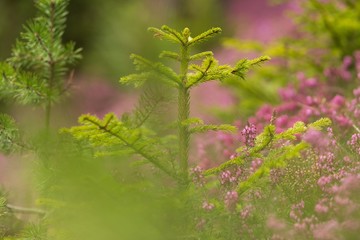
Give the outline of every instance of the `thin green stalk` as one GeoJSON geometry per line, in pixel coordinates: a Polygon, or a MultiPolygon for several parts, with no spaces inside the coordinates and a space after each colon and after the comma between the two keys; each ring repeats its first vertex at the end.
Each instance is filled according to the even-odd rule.
{"type": "MultiPolygon", "coordinates": [[[[49,59],[49,73],[50,71],[49,78],[49,93],[47,101],[46,110],[46,120],[45,125],[46,123],[46,128],[48,131],[50,126],[51,110],[52,106],[51,99],[52,89],[54,84],[55,78],[55,67],[56,61],[55,63],[54,58],[52,53],[49,49],[48,53],[49,59]]],[[[51,5],[51,14],[50,18],[51,22],[49,32],[50,30],[50,39],[51,49],[53,48],[55,36],[55,22],[54,24],[55,18],[55,2],[51,2],[50,7],[51,5]]]]}
{"type": "Polygon", "coordinates": [[[189,64],[189,53],[187,45],[182,45],[181,50],[181,79],[182,81],[178,89],[178,123],[179,127],[178,131],[179,135],[179,148],[180,166],[182,178],[186,185],[188,181],[188,169],[189,147],[189,142],[190,136],[189,129],[188,125],[182,124],[183,121],[189,118],[190,106],[190,97],[189,90],[186,86],[187,79],[187,75],[189,64]]]}
{"type": "Polygon", "coordinates": [[[45,125],[46,129],[49,129],[50,125],[51,108],[51,104],[49,101],[46,105],[45,112],[45,125]]]}

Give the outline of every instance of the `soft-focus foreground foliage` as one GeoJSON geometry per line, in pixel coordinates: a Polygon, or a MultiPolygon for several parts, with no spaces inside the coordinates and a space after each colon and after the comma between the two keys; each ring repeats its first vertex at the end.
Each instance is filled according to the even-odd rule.
{"type": "MultiPolygon", "coordinates": [[[[360,46],[349,40],[358,37],[358,11],[360,4],[355,1],[308,1],[301,7],[303,11],[298,18],[304,28],[302,40],[293,40],[294,48],[273,47],[266,49],[259,45],[226,40],[232,46],[250,46],[280,58],[280,64],[256,69],[252,77],[247,77],[248,70],[270,58],[266,56],[250,60],[240,60],[232,66],[219,64],[211,51],[192,53],[192,49],[221,32],[221,28],[214,28],[193,37],[188,27],[180,32],[167,26],[148,29],[155,37],[178,45],[179,52],[164,51],[159,55],[163,62],[154,62],[134,53],[131,57],[138,72],[121,78],[119,83],[132,85],[143,90],[134,111],[120,117],[111,112],[101,118],[86,113],[79,118],[79,126],[62,129],[57,135],[49,131],[50,109],[55,100],[59,99],[68,86],[63,80],[79,57],[79,52],[73,44],[63,45],[61,39],[64,32],[67,0],[39,0],[36,5],[40,11],[38,18],[28,23],[10,58],[1,65],[1,95],[22,103],[37,103],[45,107],[45,131],[34,136],[23,135],[10,115],[1,115],[0,144],[2,152],[33,161],[37,185],[36,208],[17,206],[9,202],[5,190],[0,194],[0,236],[4,239],[47,239],[51,240],[74,239],[205,239],[356,239],[360,228],[359,196],[360,114],[360,46]],[[208,124],[201,119],[190,117],[191,90],[213,79],[237,88],[236,93],[247,100],[238,106],[251,106],[240,120],[238,113],[231,117],[237,126],[208,124]],[[265,88],[255,86],[268,78],[277,83],[272,85],[270,94],[265,88]],[[310,14],[313,20],[321,22],[313,28],[301,14],[310,14]],[[281,85],[277,100],[271,100],[277,85],[281,85]],[[321,45],[311,43],[308,38],[322,38],[321,45]],[[341,29],[332,18],[341,20],[341,29]],[[249,105],[252,99],[256,100],[255,105],[249,105]],[[192,136],[199,133],[197,141],[192,136]]],[[[284,46],[289,43],[288,39],[278,44],[284,46]]]]}

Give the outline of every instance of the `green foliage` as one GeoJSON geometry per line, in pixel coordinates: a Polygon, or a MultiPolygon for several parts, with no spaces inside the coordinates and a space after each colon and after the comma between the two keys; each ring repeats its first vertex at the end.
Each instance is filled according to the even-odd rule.
{"type": "Polygon", "coordinates": [[[19,72],[14,69],[10,64],[4,63],[0,63],[0,68],[2,71],[2,75],[1,79],[0,86],[1,95],[6,98],[13,98],[17,102],[23,104],[39,104],[43,103],[46,99],[46,94],[47,88],[44,83],[38,76],[28,72],[19,72]]]}
{"type": "Polygon", "coordinates": [[[24,146],[21,139],[19,130],[13,118],[12,119],[9,115],[1,114],[0,115],[0,151],[4,153],[10,153],[15,152],[24,148],[24,146]]]}
{"type": "Polygon", "coordinates": [[[175,169],[172,169],[168,162],[163,160],[168,160],[168,155],[166,149],[161,149],[161,143],[147,133],[145,129],[128,127],[126,124],[116,118],[115,114],[109,113],[101,120],[94,116],[88,115],[84,115],[79,118],[79,122],[82,126],[74,127],[64,131],[72,134],[76,139],[83,140],[88,140],[92,147],[102,149],[99,151],[105,151],[111,149],[116,145],[118,153],[123,148],[130,151],[125,153],[131,153],[139,155],[153,164],[158,168],[170,176],[176,178],[175,169]]]}
{"type": "Polygon", "coordinates": [[[243,147],[237,148],[238,156],[216,167],[204,171],[205,176],[216,174],[229,168],[235,166],[241,166],[247,163],[252,159],[261,159],[263,162],[261,166],[244,181],[241,182],[237,187],[238,194],[242,194],[250,189],[256,188],[260,181],[262,179],[270,174],[270,170],[280,168],[286,167],[289,160],[296,158],[300,158],[300,153],[310,146],[304,141],[298,141],[296,136],[305,133],[309,128],[313,128],[320,130],[327,126],[331,125],[331,120],[327,118],[322,118],[317,121],[306,126],[303,122],[297,122],[290,128],[280,133],[276,133],[276,129],[274,125],[271,124],[265,127],[262,133],[257,136],[255,140],[255,145],[248,150],[243,147]],[[283,144],[285,140],[288,144],[283,144]]]}
{"type": "Polygon", "coordinates": [[[48,127],[50,116],[51,106],[56,101],[67,91],[70,86],[71,76],[66,84],[64,79],[69,70],[81,57],[80,53],[81,49],[76,49],[73,42],[63,44],[62,39],[65,30],[67,13],[66,8],[69,2],[68,0],[38,0],[35,5],[38,11],[37,17],[27,22],[24,28],[12,51],[12,56],[6,62],[0,65],[1,78],[0,85],[1,94],[8,97],[12,97],[19,102],[25,104],[39,104],[46,107],[46,124],[48,127]]]}
{"type": "Polygon", "coordinates": [[[80,126],[65,131],[70,132],[76,139],[88,141],[93,147],[100,148],[106,152],[115,147],[117,153],[134,153],[139,155],[173,178],[179,180],[181,184],[188,184],[188,160],[190,134],[211,131],[236,131],[235,127],[228,125],[205,125],[201,119],[190,118],[190,87],[212,80],[221,80],[231,77],[243,78],[250,67],[270,59],[266,56],[251,60],[241,60],[233,67],[226,65],[219,66],[211,51],[206,51],[190,56],[190,48],[211,38],[221,32],[221,28],[212,28],[192,38],[190,30],[186,27],[181,33],[165,25],[160,28],[150,27],[149,31],[153,33],[155,37],[180,45],[179,53],[164,51],[160,54],[160,58],[170,58],[180,62],[180,72],[178,73],[160,62],[154,62],[133,53],[131,57],[136,68],[139,73],[120,78],[121,83],[142,86],[145,81],[156,79],[173,88],[178,90],[178,110],[177,129],[178,149],[168,149],[163,147],[163,143],[166,143],[169,136],[162,137],[142,125],[150,116],[158,104],[162,101],[161,97],[151,96],[150,92],[144,92],[133,114],[122,117],[123,121],[118,120],[114,114],[107,114],[102,121],[93,115],[83,115],[79,120],[80,126]],[[204,59],[200,66],[189,62],[204,59]],[[178,159],[174,159],[174,152],[179,154],[178,159]],[[122,152],[122,148],[129,149],[122,152]],[[189,125],[196,124],[196,126],[189,125]]]}

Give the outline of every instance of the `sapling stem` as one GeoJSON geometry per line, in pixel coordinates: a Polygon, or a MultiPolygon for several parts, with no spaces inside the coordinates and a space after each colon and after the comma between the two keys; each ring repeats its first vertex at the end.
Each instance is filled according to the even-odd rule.
{"type": "Polygon", "coordinates": [[[181,78],[181,83],[178,89],[178,120],[179,128],[178,132],[179,136],[179,146],[180,166],[182,177],[185,185],[188,181],[188,169],[189,147],[189,138],[190,140],[189,126],[181,123],[189,118],[190,106],[190,95],[189,90],[186,86],[187,80],[187,76],[189,64],[189,51],[188,47],[185,42],[185,44],[181,46],[181,70],[180,74],[181,78]]]}

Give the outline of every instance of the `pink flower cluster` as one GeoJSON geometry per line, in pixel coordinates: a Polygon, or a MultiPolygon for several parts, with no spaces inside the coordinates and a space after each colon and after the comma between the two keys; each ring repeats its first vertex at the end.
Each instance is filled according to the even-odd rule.
{"type": "Polygon", "coordinates": [[[356,153],[360,155],[360,133],[357,133],[352,135],[350,140],[347,143],[356,153]]]}
{"type": "Polygon", "coordinates": [[[228,191],[225,196],[224,201],[225,206],[226,206],[229,211],[234,211],[236,208],[237,203],[238,199],[238,195],[237,191],[228,191]]]}
{"type": "Polygon", "coordinates": [[[205,179],[204,178],[203,173],[203,169],[199,166],[197,166],[193,168],[190,171],[190,173],[192,177],[193,182],[199,186],[202,187],[204,184],[205,179]]]}
{"type": "Polygon", "coordinates": [[[248,123],[241,132],[245,139],[245,145],[248,147],[253,147],[255,144],[255,139],[257,135],[257,131],[255,125],[250,123],[248,123]]]}

